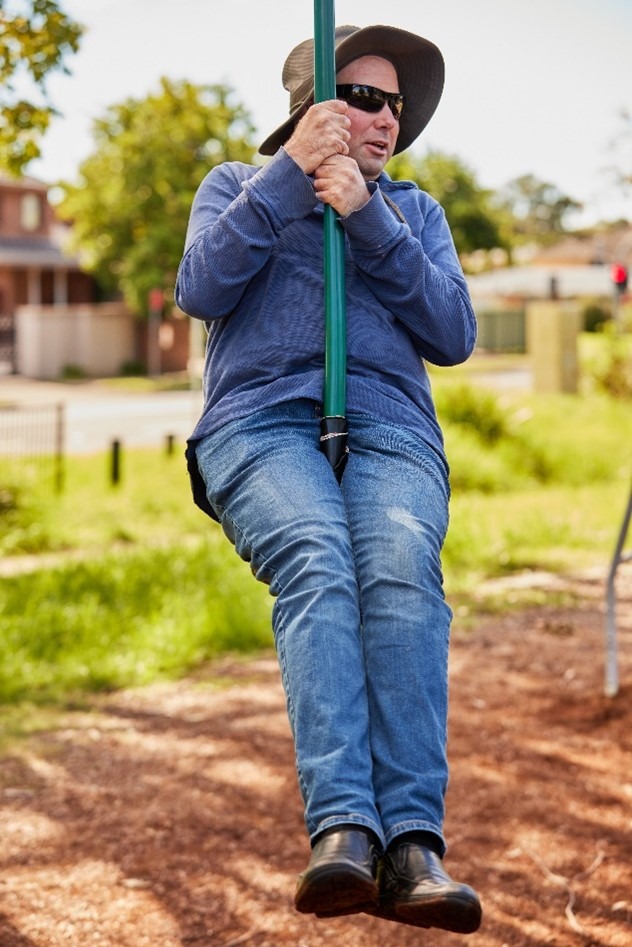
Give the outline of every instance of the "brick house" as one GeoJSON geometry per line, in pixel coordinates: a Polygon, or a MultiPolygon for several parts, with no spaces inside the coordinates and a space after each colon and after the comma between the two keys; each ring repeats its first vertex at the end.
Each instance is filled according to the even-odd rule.
{"type": "Polygon", "coordinates": [[[0,176],[0,375],[13,372],[41,378],[55,378],[69,366],[93,376],[117,374],[127,364],[139,364],[163,372],[179,372],[187,369],[190,357],[189,321],[174,307],[152,330],[155,335],[151,339],[147,320],[135,318],[122,301],[97,302],[99,294],[96,282],[88,273],[82,271],[79,259],[65,250],[69,229],[57,220],[48,199],[48,186],[30,176],[13,179],[0,176]]]}
{"type": "Polygon", "coordinates": [[[6,370],[15,370],[15,316],[17,307],[24,305],[70,305],[95,302],[96,286],[92,277],[82,271],[78,260],[64,252],[63,247],[66,230],[56,219],[49,202],[47,185],[27,176],[17,179],[0,177],[0,362],[6,370]]]}

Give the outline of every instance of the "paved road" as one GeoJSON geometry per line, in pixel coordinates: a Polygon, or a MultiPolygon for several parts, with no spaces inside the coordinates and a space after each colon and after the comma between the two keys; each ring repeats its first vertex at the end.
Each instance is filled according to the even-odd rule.
{"type": "Polygon", "coordinates": [[[29,408],[28,412],[4,412],[4,424],[0,423],[0,451],[4,453],[21,452],[18,448],[27,416],[32,427],[44,427],[44,412],[38,415],[37,407],[63,405],[65,450],[69,453],[90,453],[108,449],[113,440],[118,440],[125,446],[158,446],[165,443],[167,437],[171,436],[182,445],[195,425],[201,411],[202,397],[200,391],[179,391],[144,394],[121,393],[97,382],[66,384],[29,380],[20,376],[0,376],[0,405],[17,405],[29,408]]]}
{"type": "MultiPolygon", "coordinates": [[[[176,442],[183,444],[193,428],[201,412],[202,396],[199,390],[136,394],[120,391],[103,382],[93,381],[62,384],[28,379],[22,376],[0,375],[0,405],[11,403],[26,406],[63,405],[65,450],[69,453],[90,453],[109,449],[113,440],[119,440],[123,446],[160,446],[172,435],[176,442]]],[[[524,369],[508,371],[481,372],[471,379],[494,389],[527,389],[531,387],[531,373],[524,369]]],[[[22,435],[19,428],[20,418],[8,418],[6,412],[0,412],[0,454],[29,452],[18,448],[22,435]]],[[[31,421],[31,427],[49,425],[47,420],[31,421]]]]}

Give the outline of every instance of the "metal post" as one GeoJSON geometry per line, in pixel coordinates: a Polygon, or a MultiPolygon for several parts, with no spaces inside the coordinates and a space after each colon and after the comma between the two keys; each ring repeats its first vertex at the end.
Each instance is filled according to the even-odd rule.
{"type": "Polygon", "coordinates": [[[613,697],[617,695],[619,687],[618,670],[616,620],[616,597],[615,582],[618,566],[623,562],[632,559],[632,553],[624,554],[623,550],[632,516],[632,488],[631,488],[627,506],[617,541],[607,580],[606,603],[606,651],[604,692],[607,697],[613,697]]]}
{"type": "MultiPolygon", "coordinates": [[[[325,416],[334,417],[344,416],[346,408],[346,324],[344,261],[344,233],[336,218],[336,213],[333,207],[326,205],[324,209],[325,318],[326,322],[326,339],[324,409],[325,416]]],[[[335,98],[335,16],[333,0],[315,0],[314,14],[315,40],[315,101],[318,102],[335,98]]]]}
{"type": "MultiPolygon", "coordinates": [[[[325,310],[325,370],[320,445],[340,483],[348,457],[346,409],[346,321],[344,251],[345,243],[343,230],[337,220],[334,208],[325,204],[324,211],[324,288],[325,310]]],[[[333,0],[314,0],[314,90],[316,103],[335,98],[335,17],[333,0]]]]}
{"type": "Polygon", "coordinates": [[[65,429],[65,407],[64,403],[57,403],[56,408],[55,443],[55,489],[57,493],[61,493],[64,485],[64,451],[65,429]]]}
{"type": "Polygon", "coordinates": [[[111,444],[111,463],[110,467],[111,483],[112,486],[116,486],[120,483],[121,475],[121,442],[115,439],[111,444]]]}
{"type": "Polygon", "coordinates": [[[155,378],[161,374],[161,362],[160,341],[159,337],[162,314],[164,303],[164,296],[162,290],[158,289],[152,289],[149,293],[149,313],[147,346],[148,366],[148,375],[155,378]]]}

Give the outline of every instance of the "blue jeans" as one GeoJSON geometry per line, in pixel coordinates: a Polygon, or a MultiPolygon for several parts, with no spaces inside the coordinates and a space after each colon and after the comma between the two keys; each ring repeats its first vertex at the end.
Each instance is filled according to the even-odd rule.
{"type": "Polygon", "coordinates": [[[295,747],[298,778],[304,802],[307,828],[312,839],[330,826],[352,823],[370,828],[384,846],[401,833],[417,830],[434,833],[445,851],[442,831],[448,772],[446,755],[447,669],[451,612],[444,599],[440,555],[447,527],[449,492],[447,470],[441,458],[413,433],[362,415],[349,416],[349,461],[340,487],[318,446],[319,420],[314,402],[303,400],[280,404],[228,424],[199,443],[196,457],[212,505],[227,536],[258,579],[268,584],[274,597],[273,628],[295,747]]]}

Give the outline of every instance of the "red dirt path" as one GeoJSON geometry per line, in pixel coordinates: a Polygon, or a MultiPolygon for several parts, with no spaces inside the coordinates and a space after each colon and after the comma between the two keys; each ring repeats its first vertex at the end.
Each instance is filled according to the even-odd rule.
{"type": "Polygon", "coordinates": [[[362,916],[324,921],[298,915],[291,904],[295,878],[308,856],[283,697],[274,656],[248,662],[224,661],[183,682],[116,694],[93,702],[88,710],[68,712],[51,729],[14,744],[0,761],[0,946],[7,947],[264,947],[338,945],[342,947],[423,947],[531,945],[631,947],[632,935],[632,574],[618,581],[620,693],[615,699],[603,697],[603,581],[572,582],[578,600],[570,607],[548,604],[478,620],[470,631],[455,629],[452,646],[450,745],[452,775],[448,801],[448,871],[479,889],[486,913],[481,931],[467,938],[432,930],[428,932],[362,916]]]}

